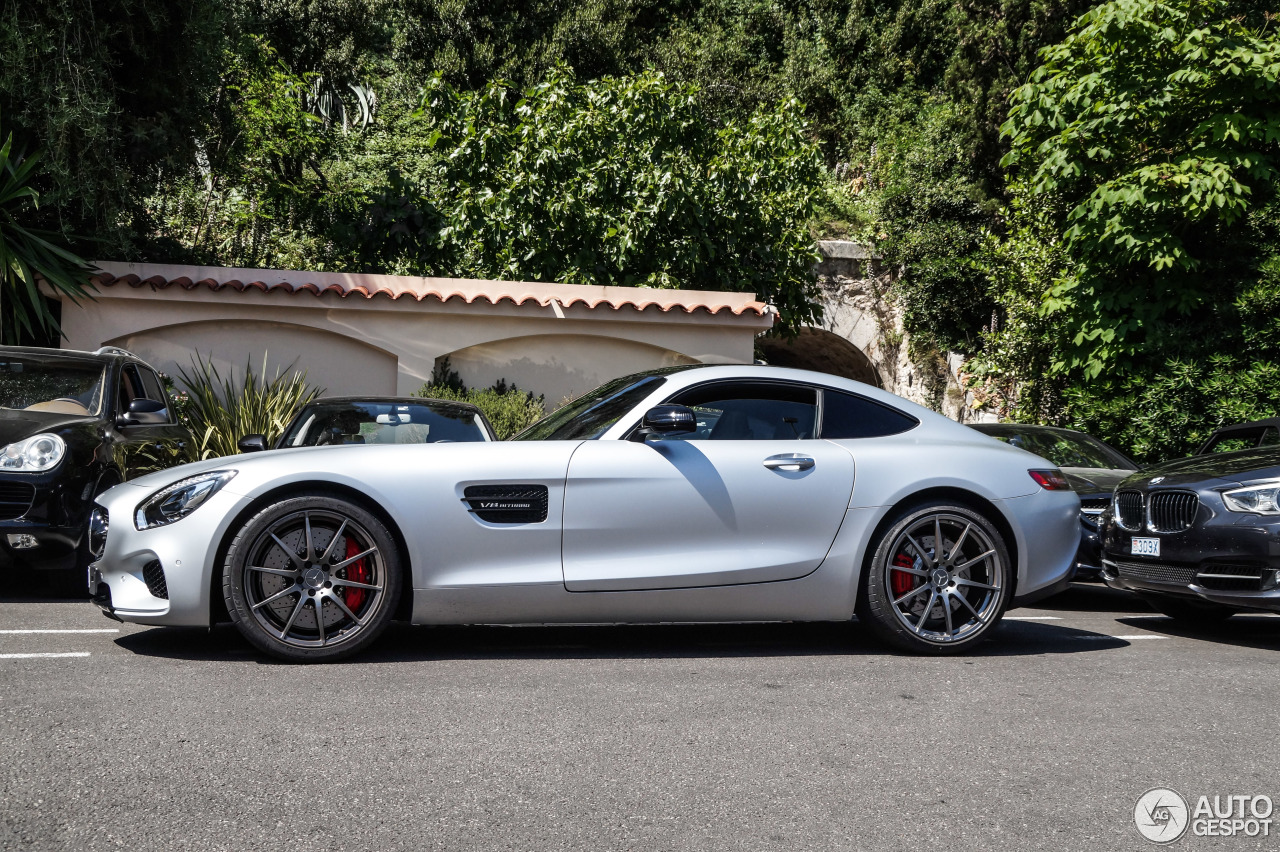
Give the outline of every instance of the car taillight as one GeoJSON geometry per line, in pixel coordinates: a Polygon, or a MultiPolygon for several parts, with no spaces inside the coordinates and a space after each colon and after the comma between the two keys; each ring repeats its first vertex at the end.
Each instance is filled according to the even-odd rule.
{"type": "Polygon", "coordinates": [[[1028,473],[1043,489],[1051,491],[1071,490],[1071,487],[1063,474],[1058,469],[1049,469],[1047,470],[1029,470],[1028,473]]]}

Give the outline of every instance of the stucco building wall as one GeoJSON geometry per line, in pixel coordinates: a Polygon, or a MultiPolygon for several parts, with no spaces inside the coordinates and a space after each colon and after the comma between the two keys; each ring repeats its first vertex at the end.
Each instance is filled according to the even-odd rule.
{"type": "Polygon", "coordinates": [[[488,282],[111,263],[106,262],[95,300],[63,306],[65,347],[91,350],[107,344],[131,349],[168,374],[191,368],[192,352],[212,361],[221,370],[242,369],[247,360],[260,369],[265,355],[268,373],[294,365],[329,394],[412,394],[430,379],[438,360],[447,356],[468,386],[487,387],[499,378],[545,396],[551,405],[624,373],[677,363],[751,363],[755,335],[773,324],[773,309],[754,301],[750,294],[642,290],[503,282],[488,282]]]}

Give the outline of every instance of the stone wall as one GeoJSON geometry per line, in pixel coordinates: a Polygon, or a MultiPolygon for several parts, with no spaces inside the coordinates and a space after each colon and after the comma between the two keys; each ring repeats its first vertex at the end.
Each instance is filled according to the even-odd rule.
{"type": "Polygon", "coordinates": [[[874,367],[883,388],[962,422],[973,420],[972,394],[965,391],[959,379],[964,357],[956,353],[918,353],[912,358],[910,337],[904,329],[900,307],[894,302],[892,285],[902,273],[902,269],[887,267],[880,257],[862,245],[847,241],[818,241],[822,259],[815,268],[822,293],[823,319],[818,327],[848,341],[865,355],[874,367]]]}

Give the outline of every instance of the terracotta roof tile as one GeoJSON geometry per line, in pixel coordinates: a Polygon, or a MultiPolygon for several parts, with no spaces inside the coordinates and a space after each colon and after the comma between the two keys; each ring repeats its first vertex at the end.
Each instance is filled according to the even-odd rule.
{"type": "Polygon", "coordinates": [[[351,297],[426,300],[500,303],[507,302],[518,306],[531,302],[546,308],[555,304],[564,309],[578,305],[594,310],[598,308],[672,311],[743,314],[748,312],[761,317],[776,316],[775,308],[755,300],[753,294],[713,291],[673,290],[486,280],[429,278],[403,276],[175,266],[154,264],[129,264],[103,261],[97,264],[100,270],[92,279],[99,287],[127,286],[135,288],[148,287],[159,290],[177,286],[188,291],[203,287],[216,292],[224,290],[299,293],[305,292],[321,298],[333,296],[344,299],[351,297]]]}

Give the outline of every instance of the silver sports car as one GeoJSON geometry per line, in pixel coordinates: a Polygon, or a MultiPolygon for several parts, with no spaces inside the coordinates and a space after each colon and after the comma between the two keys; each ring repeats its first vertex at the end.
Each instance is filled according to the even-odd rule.
{"type": "Polygon", "coordinates": [[[612,380],[505,442],[323,446],[255,453],[186,465],[119,485],[101,496],[92,523],[90,593],[109,616],[153,625],[207,625],[228,616],[252,643],[269,654],[295,661],[331,661],[368,647],[394,617],[420,624],[763,621],[859,619],[892,645],[926,654],[970,648],[990,632],[1011,604],[1044,596],[1067,584],[1079,536],[1079,499],[1053,465],[885,392],[824,374],[760,366],[669,367],[612,380]]]}

